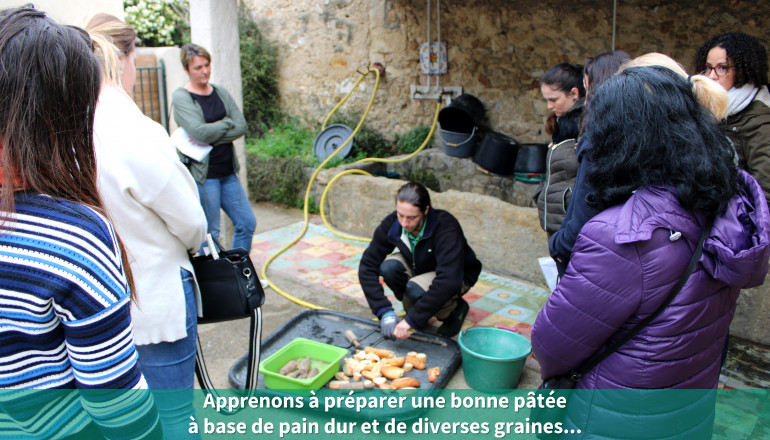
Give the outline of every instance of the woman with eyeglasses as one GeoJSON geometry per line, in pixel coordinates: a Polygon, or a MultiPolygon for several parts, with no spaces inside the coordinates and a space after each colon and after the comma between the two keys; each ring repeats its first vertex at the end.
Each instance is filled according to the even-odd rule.
{"type": "Polygon", "coordinates": [[[698,49],[695,58],[696,72],[700,72],[716,81],[728,91],[729,103],[726,118],[722,121],[721,128],[734,144],[739,160],[739,166],[747,171],[760,183],[766,198],[770,199],[770,93],[767,76],[768,66],[766,51],[761,42],[754,37],[740,32],[734,32],[714,36],[698,49]]]}

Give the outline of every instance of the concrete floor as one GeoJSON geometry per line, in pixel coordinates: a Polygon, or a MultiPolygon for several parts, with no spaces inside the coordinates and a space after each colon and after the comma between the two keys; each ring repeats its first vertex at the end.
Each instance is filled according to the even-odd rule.
{"type": "MultiPolygon", "coordinates": [[[[246,353],[249,334],[249,319],[235,321],[213,324],[199,325],[199,333],[211,379],[217,388],[231,388],[228,377],[231,366],[246,353]]],[[[285,277],[280,279],[270,279],[287,293],[299,299],[303,299],[331,310],[366,318],[372,318],[371,312],[357,303],[339,298],[319,291],[314,291],[285,277]]],[[[267,289],[265,303],[262,308],[263,316],[263,339],[280,328],[293,317],[307,309],[288,300],[271,289],[267,289]]],[[[258,224],[256,233],[260,233],[302,221],[303,215],[301,210],[284,208],[268,203],[258,203],[253,205],[258,224]]],[[[522,373],[519,388],[532,389],[540,384],[539,370],[536,363],[528,361],[522,373]]],[[[449,381],[446,388],[453,389],[468,389],[461,366],[449,381]]]]}

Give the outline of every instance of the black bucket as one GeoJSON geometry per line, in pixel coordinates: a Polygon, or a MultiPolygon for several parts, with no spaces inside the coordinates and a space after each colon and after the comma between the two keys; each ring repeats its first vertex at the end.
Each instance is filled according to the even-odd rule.
{"type": "Polygon", "coordinates": [[[527,174],[545,174],[547,165],[546,164],[548,149],[548,144],[538,143],[521,143],[519,147],[518,153],[513,171],[516,173],[527,174]]]}
{"type": "Polygon", "coordinates": [[[473,161],[480,167],[485,170],[500,175],[509,175],[513,174],[518,152],[518,144],[515,139],[501,133],[493,132],[487,132],[479,144],[473,157],[473,161]]]}
{"type": "Polygon", "coordinates": [[[457,157],[472,157],[479,139],[479,132],[485,117],[484,105],[474,95],[464,94],[456,98],[446,107],[439,112],[438,121],[440,126],[439,135],[444,143],[444,150],[447,155],[457,157]]]}

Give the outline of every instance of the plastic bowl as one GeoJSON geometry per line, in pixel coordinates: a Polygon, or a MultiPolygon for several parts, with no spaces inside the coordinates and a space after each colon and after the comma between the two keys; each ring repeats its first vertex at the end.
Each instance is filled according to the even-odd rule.
{"type": "Polygon", "coordinates": [[[462,354],[464,376],[468,385],[474,389],[491,390],[498,389],[502,390],[516,388],[525,362],[532,349],[530,341],[526,337],[511,331],[497,328],[483,327],[477,327],[461,332],[458,339],[462,354]]]}
{"type": "Polygon", "coordinates": [[[296,338],[260,363],[259,372],[264,375],[264,385],[270,389],[319,389],[331,379],[339,369],[340,362],[348,353],[348,349],[318,342],[303,338],[296,338]],[[302,379],[290,378],[277,372],[292,359],[304,358],[308,356],[312,357],[311,368],[318,368],[319,373],[312,378],[302,379]]]}

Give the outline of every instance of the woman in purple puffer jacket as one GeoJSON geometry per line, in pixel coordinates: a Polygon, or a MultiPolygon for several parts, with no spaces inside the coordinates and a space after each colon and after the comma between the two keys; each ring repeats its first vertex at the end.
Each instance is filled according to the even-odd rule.
{"type": "MultiPolygon", "coordinates": [[[[597,89],[587,115],[593,130],[593,168],[587,179],[595,190],[588,198],[601,212],[586,224],[579,233],[567,271],[535,321],[531,342],[544,379],[564,374],[580,366],[658,308],[681,277],[692,256],[704,226],[712,215],[715,219],[697,266],[680,292],[656,319],[577,382],[577,389],[716,389],[718,382],[721,352],[740,290],[761,285],[768,270],[770,215],[762,190],[752,177],[734,167],[732,148],[712,117],[695,99],[690,85],[671,71],[658,67],[633,67],[611,78],[597,89]]],[[[579,392],[571,397],[565,426],[580,430],[579,438],[629,438],[631,429],[635,438],[709,438],[713,417],[713,401],[705,399],[706,407],[693,412],[691,406],[681,405],[643,415],[637,404],[650,396],[645,393],[618,394],[579,392]]]]}

